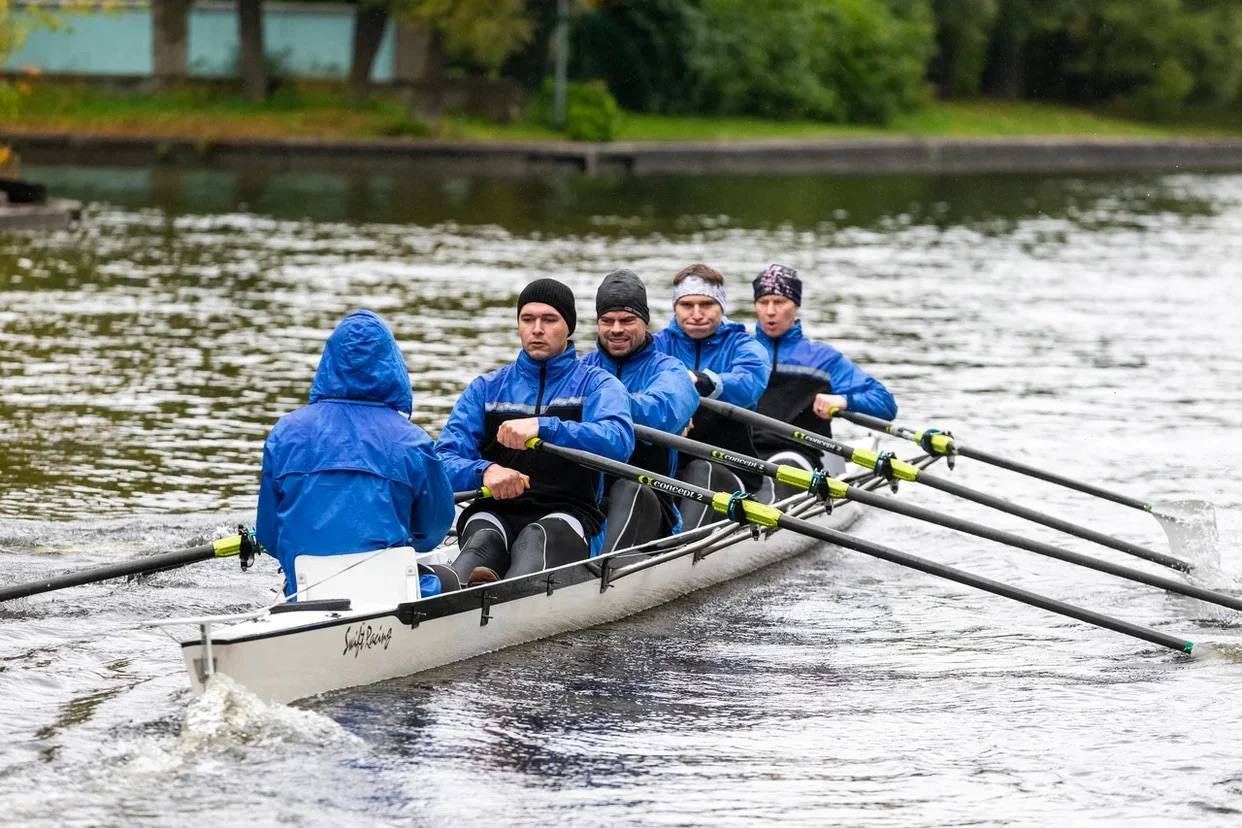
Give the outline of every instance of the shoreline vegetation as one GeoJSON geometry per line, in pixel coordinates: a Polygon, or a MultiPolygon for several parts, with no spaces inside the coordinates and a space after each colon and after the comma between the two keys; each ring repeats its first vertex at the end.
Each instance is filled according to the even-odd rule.
{"type": "MultiPolygon", "coordinates": [[[[504,124],[449,114],[432,123],[414,120],[396,97],[377,93],[360,103],[351,102],[345,88],[322,84],[290,83],[282,86],[264,103],[249,103],[239,94],[193,87],[143,94],[111,92],[82,85],[53,83],[43,79],[0,129],[8,135],[57,133],[93,136],[199,139],[305,139],[323,142],[392,139],[494,143],[567,141],[565,135],[545,126],[532,116],[504,124]]],[[[1092,109],[1044,103],[976,99],[931,102],[883,127],[741,117],[673,116],[623,113],[616,142],[799,140],[890,138],[979,138],[1034,137],[1164,139],[1168,138],[1242,138],[1242,113],[1184,113],[1174,121],[1144,121],[1102,108],[1092,109]]]]}

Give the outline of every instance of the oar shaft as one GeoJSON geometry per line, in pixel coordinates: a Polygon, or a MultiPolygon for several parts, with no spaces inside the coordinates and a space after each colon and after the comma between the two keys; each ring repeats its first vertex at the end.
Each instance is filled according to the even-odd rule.
{"type": "Polygon", "coordinates": [[[1192,642],[1074,605],[902,552],[804,521],[782,515],[777,525],[887,561],[953,581],[1039,608],[1179,651],[1189,653],[1194,649],[1192,642]]]}
{"type": "MultiPolygon", "coordinates": [[[[830,488],[843,492],[845,498],[875,508],[892,512],[1063,561],[1237,610],[1242,610],[1242,599],[1229,595],[1074,552],[901,501],[833,480],[830,488]]],[[[783,476],[788,484],[799,485],[790,473],[794,470],[761,459],[738,454],[697,441],[636,425],[636,436],[644,440],[673,448],[688,455],[700,457],[773,477],[783,476]]]]}
{"type": "Polygon", "coordinates": [[[975,490],[934,475],[920,473],[917,481],[930,487],[1058,530],[1179,571],[1188,572],[1192,569],[1190,564],[1177,558],[1062,520],[1051,515],[1024,507],[998,497],[975,490]]]}
{"type": "Polygon", "coordinates": [[[231,536],[208,545],[129,560],[32,582],[0,588],[0,602],[94,582],[170,569],[213,558],[237,555],[240,549],[240,536],[231,536]]]}
{"type": "MultiPolygon", "coordinates": [[[[947,439],[948,451],[975,460],[1091,495],[1143,511],[1152,512],[1151,504],[1130,496],[1022,463],[962,444],[957,438],[947,439]]],[[[915,431],[869,415],[846,410],[836,415],[861,426],[920,444],[923,432],[915,431]]]]}
{"type": "Polygon", "coordinates": [[[1152,506],[1142,500],[1067,477],[964,445],[955,440],[956,451],[959,455],[1025,475],[1146,512],[1152,512],[1152,506]]]}
{"type": "MultiPolygon", "coordinates": [[[[931,474],[906,467],[902,479],[907,479],[1058,530],[1180,571],[1189,572],[1193,568],[1188,562],[1051,516],[949,481],[931,474]]],[[[806,444],[856,462],[875,463],[873,452],[861,451],[835,440],[801,430],[779,420],[715,400],[702,399],[700,405],[731,419],[795,438],[806,444]]],[[[894,468],[908,465],[894,462],[894,468]]]]}
{"type": "MultiPolygon", "coordinates": [[[[930,574],[944,578],[1156,644],[1189,653],[1194,643],[1147,628],[936,563],[789,516],[772,507],[748,499],[739,503],[746,520],[757,525],[784,528],[930,574]]],[[[530,448],[543,451],[620,478],[631,479],[652,488],[709,505],[718,511],[724,511],[731,500],[729,493],[714,493],[709,490],[583,451],[556,446],[535,438],[530,443],[530,448]]]]}
{"type": "Polygon", "coordinates": [[[856,487],[848,487],[846,498],[872,507],[886,510],[1049,557],[1141,583],[1236,610],[1242,610],[1242,599],[1180,581],[1078,553],[1045,543],[920,507],[892,498],[871,493],[856,487]]]}

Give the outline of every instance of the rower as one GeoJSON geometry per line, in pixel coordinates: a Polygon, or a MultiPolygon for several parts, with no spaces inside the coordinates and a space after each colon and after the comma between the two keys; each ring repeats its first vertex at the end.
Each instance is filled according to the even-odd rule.
{"type": "MultiPolygon", "coordinates": [[[[678,358],[682,362],[701,397],[716,399],[746,408],[754,408],[767,385],[769,376],[768,360],[763,349],[743,325],[727,320],[727,298],[722,273],[704,264],[691,264],[673,278],[674,320],[653,338],[656,349],[678,358]]],[[[700,409],[694,416],[689,438],[751,456],[756,454],[748,426],[700,409]]],[[[686,464],[679,477],[688,482],[716,491],[724,490],[758,492],[763,485],[764,478],[757,474],[734,471],[723,465],[697,459],[686,464]]],[[[687,498],[679,503],[686,529],[691,529],[720,518],[713,510],[687,498]]]]}
{"type": "Polygon", "coordinates": [[[435,447],[456,490],[489,489],[491,498],[475,500],[458,519],[460,553],[451,566],[463,583],[474,584],[523,575],[587,558],[605,518],[599,506],[602,484],[601,474],[548,454],[526,450],[528,441],[536,437],[556,445],[623,460],[634,450],[634,437],[629,402],[623,384],[605,371],[579,361],[570,339],[577,321],[572,289],[554,279],[539,279],[524,287],[518,299],[518,332],[522,347],[515,362],[473,380],[456,403],[435,447]]]}
{"type": "MultiPolygon", "coordinates": [[[[310,391],[309,404],[279,419],[265,441],[255,532],[260,545],[278,560],[285,576],[284,594],[291,595],[298,590],[294,560],[300,556],[333,556],[410,546],[420,553],[430,551],[442,541],[455,514],[453,492],[428,434],[408,420],[414,405],[409,378],[401,352],[387,325],[373,312],[361,309],[346,316],[327,340],[310,391]]],[[[429,570],[418,580],[422,596],[439,593],[442,584],[429,570]]]]}
{"type": "MultiPolygon", "coordinates": [[[[766,352],[772,372],[767,387],[758,403],[758,412],[807,431],[831,437],[830,417],[837,411],[853,410],[886,420],[894,419],[898,407],[887,388],[831,345],[804,338],[798,317],[802,296],[802,283],[795,269],[772,263],[753,280],[756,320],[755,337],[766,352]]],[[[795,447],[765,434],[757,434],[755,442],[762,455],[773,462],[799,466],[807,469],[826,468],[838,474],[844,467],[837,458],[824,456],[809,446],[795,447]]]]}
{"type": "MultiPolygon", "coordinates": [[[[623,269],[607,274],[596,292],[597,350],[583,357],[582,362],[602,369],[618,378],[629,393],[630,412],[635,424],[677,434],[683,433],[698,405],[699,396],[680,361],[655,349],[648,328],[650,317],[645,285],[633,271],[623,269]]],[[[606,499],[607,521],[602,553],[631,547],[675,533],[681,528],[681,517],[673,499],[633,480],[609,477],[606,499]]],[[[640,441],[627,462],[661,475],[673,476],[677,469],[677,451],[640,441]]]]}

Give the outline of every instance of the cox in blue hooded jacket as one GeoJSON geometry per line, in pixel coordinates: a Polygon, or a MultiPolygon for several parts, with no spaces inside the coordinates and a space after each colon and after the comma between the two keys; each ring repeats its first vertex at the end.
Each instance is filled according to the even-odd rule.
{"type": "Polygon", "coordinates": [[[543,360],[532,359],[523,349],[515,362],[473,380],[456,403],[435,447],[455,490],[472,490],[482,486],[484,470],[494,463],[529,475],[531,486],[517,498],[501,500],[479,499],[464,511],[459,523],[459,531],[476,511],[496,513],[524,525],[555,511],[570,514],[581,523],[587,540],[598,534],[604,517],[598,505],[602,476],[577,464],[536,451],[508,449],[495,439],[500,426],[505,420],[538,417],[538,436],[550,443],[624,461],[635,448],[629,398],[622,384],[605,372],[578,360],[572,341],[562,353],[543,360]]]}
{"type": "MultiPolygon", "coordinates": [[[[346,554],[409,545],[420,551],[431,551],[444,537],[455,513],[453,492],[427,434],[407,419],[413,404],[408,375],[399,347],[385,323],[373,312],[362,310],[349,314],[328,338],[311,389],[310,404],[279,419],[265,442],[256,529],[257,539],[279,562],[286,575],[285,593],[295,592],[294,559],[300,555],[346,554]]],[[[435,576],[424,576],[424,594],[439,590],[435,576]]]]}

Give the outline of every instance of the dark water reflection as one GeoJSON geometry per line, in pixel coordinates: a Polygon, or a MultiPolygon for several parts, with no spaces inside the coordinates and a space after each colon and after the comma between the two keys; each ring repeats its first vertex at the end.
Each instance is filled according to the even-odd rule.
{"type": "MultiPolygon", "coordinates": [[[[1206,499],[1217,506],[1220,564],[1209,585],[1239,591],[1242,441],[1233,436],[1242,400],[1242,176],[793,177],[503,180],[40,167],[29,173],[91,206],[81,227],[45,237],[0,235],[0,581],[13,581],[155,549],[193,545],[252,519],[262,439],[276,418],[303,403],[324,337],[349,309],[370,306],[389,320],[407,356],[420,424],[435,432],[467,380],[515,355],[513,298],[529,279],[553,275],[575,287],[586,342],[599,276],[624,264],[648,277],[654,319],[667,319],[672,272],[703,259],[727,273],[736,318],[749,322],[748,280],[770,260],[798,266],[807,281],[803,323],[890,382],[908,425],[949,427],[987,451],[1076,470],[1092,481],[1156,500],[1206,499]]],[[[859,526],[862,536],[1196,640],[1228,645],[1192,661],[842,552],[824,551],[626,621],[286,709],[233,704],[186,719],[186,683],[174,644],[138,623],[151,618],[238,611],[269,600],[277,579],[266,562],[248,574],[208,565],[29,601],[0,610],[0,804],[9,819],[30,825],[279,821],[295,824],[752,824],[758,821],[890,825],[1099,823],[1230,824],[1242,806],[1237,770],[1238,625],[1234,614],[876,513],[859,526]]],[[[1144,545],[1164,543],[1150,517],[962,461],[954,478],[1144,545]]],[[[907,499],[1091,554],[1110,553],[907,486],[907,499]]]]}

